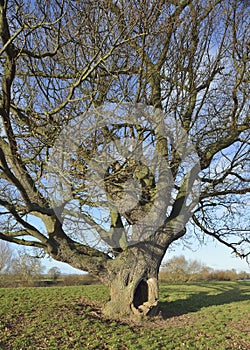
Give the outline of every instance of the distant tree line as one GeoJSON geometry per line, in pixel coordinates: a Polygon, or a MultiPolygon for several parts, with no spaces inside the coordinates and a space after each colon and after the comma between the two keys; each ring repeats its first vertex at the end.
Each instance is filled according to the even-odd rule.
{"type": "Polygon", "coordinates": [[[173,283],[193,282],[212,281],[228,281],[243,280],[250,279],[250,274],[245,271],[238,272],[234,269],[224,270],[215,270],[196,260],[188,260],[183,256],[175,256],[167,261],[162,267],[159,277],[160,282],[173,283]]]}
{"type": "Polygon", "coordinates": [[[44,274],[45,268],[43,265],[40,258],[29,254],[24,250],[18,250],[18,252],[14,252],[10,245],[6,242],[0,241],[0,288],[7,287],[13,288],[14,287],[27,287],[60,285],[65,286],[74,285],[93,284],[98,282],[89,274],[79,274],[63,275],[58,267],[52,267],[44,274]]]}

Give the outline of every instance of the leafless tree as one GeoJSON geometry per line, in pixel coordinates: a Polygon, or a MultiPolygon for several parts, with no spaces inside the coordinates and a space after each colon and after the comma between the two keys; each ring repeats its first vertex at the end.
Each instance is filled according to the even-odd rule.
{"type": "Polygon", "coordinates": [[[29,285],[34,283],[35,279],[36,279],[40,278],[43,271],[43,267],[40,259],[31,255],[30,255],[24,250],[20,250],[14,259],[12,259],[10,272],[14,279],[20,283],[24,285],[29,285]]]}
{"type": "Polygon", "coordinates": [[[56,282],[61,275],[61,272],[59,268],[57,267],[51,267],[48,272],[48,276],[52,279],[53,282],[56,282]]]}
{"type": "Polygon", "coordinates": [[[13,254],[9,244],[3,241],[0,241],[0,272],[7,271],[8,271],[9,267],[10,267],[12,258],[13,258],[13,254]]]}
{"type": "MultiPolygon", "coordinates": [[[[249,147],[250,138],[249,95],[249,2],[230,0],[134,1],[30,1],[0,0],[1,73],[0,112],[1,116],[0,151],[0,239],[19,244],[40,248],[54,258],[91,273],[110,286],[111,299],[104,309],[107,315],[153,314],[158,304],[158,273],[160,264],[170,244],[191,231],[201,240],[204,235],[209,235],[231,248],[235,254],[246,258],[249,254],[249,214],[250,170],[249,147]],[[95,125],[73,151],[69,149],[66,162],[70,165],[69,179],[70,195],[78,209],[76,219],[64,202],[57,206],[51,199],[50,165],[59,139],[67,140],[63,132],[85,120],[95,125]],[[157,127],[153,130],[154,121],[150,124],[129,117],[117,123],[102,124],[100,114],[111,105],[124,105],[144,107],[143,112],[166,116],[165,125],[169,120],[178,127],[170,134],[162,134],[157,127]],[[110,163],[104,175],[105,185],[99,197],[100,188],[88,187],[89,173],[99,174],[102,168],[91,168],[99,152],[105,149],[107,142],[115,146],[118,141],[126,145],[128,138],[138,146],[141,159],[125,155],[110,163]],[[139,223],[149,224],[148,213],[157,204],[161,210],[161,223],[141,238],[139,223]],[[162,201],[159,189],[170,184],[162,182],[162,176],[172,177],[169,203],[162,201]],[[155,174],[143,160],[149,152],[153,156],[158,152],[159,156],[155,174]],[[124,197],[130,203],[134,195],[135,205],[123,211],[113,204],[124,197]],[[200,183],[199,196],[194,202],[189,190],[200,183]],[[188,150],[190,144],[194,145],[195,159],[191,157],[188,150]],[[79,224],[80,218],[84,223],[81,230],[79,224]],[[187,160],[183,159],[186,151],[187,160]]],[[[65,178],[65,172],[59,173],[59,177],[65,178]]]]}

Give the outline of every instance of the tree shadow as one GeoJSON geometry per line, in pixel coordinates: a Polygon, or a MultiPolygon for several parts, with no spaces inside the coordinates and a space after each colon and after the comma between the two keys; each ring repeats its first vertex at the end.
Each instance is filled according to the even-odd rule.
{"type": "MultiPolygon", "coordinates": [[[[160,311],[163,319],[167,319],[175,316],[179,316],[193,312],[199,311],[202,308],[212,306],[222,305],[229,304],[235,302],[250,300],[250,288],[250,283],[241,283],[241,286],[245,286],[249,287],[245,289],[240,288],[237,284],[228,285],[228,284],[224,286],[220,284],[218,285],[213,284],[210,286],[207,284],[193,284],[191,285],[203,287],[211,289],[211,293],[217,293],[211,295],[209,290],[197,292],[194,291],[188,298],[184,299],[180,299],[173,301],[161,301],[159,307],[160,305],[160,311]]],[[[183,293],[187,293],[187,291],[183,289],[183,293]]],[[[164,298],[168,297],[165,293],[164,298]]],[[[179,294],[181,291],[179,289],[179,294]]]]}

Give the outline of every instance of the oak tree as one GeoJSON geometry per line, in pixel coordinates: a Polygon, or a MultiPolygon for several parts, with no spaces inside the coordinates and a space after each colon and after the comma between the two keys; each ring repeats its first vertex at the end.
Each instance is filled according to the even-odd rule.
{"type": "Polygon", "coordinates": [[[71,1],[67,0],[33,1],[0,0],[0,34],[1,38],[0,61],[1,88],[0,97],[1,130],[0,137],[0,239],[22,245],[37,247],[59,261],[65,262],[81,270],[88,271],[110,287],[110,300],[104,310],[107,315],[122,316],[134,313],[138,315],[154,314],[158,304],[158,273],[161,262],[170,244],[191,232],[200,240],[207,234],[232,249],[235,254],[246,258],[249,254],[249,215],[250,169],[249,148],[250,136],[249,97],[250,14],[249,2],[232,0],[107,1],[71,1]]]}

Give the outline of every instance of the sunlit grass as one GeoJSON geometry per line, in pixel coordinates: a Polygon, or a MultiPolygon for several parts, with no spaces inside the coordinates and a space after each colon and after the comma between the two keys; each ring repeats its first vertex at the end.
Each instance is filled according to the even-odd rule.
{"type": "Polygon", "coordinates": [[[250,296],[250,283],[220,282],[216,283],[161,285],[160,292],[162,315],[148,322],[143,320],[141,323],[125,322],[103,318],[100,313],[100,308],[108,299],[108,290],[103,286],[92,286],[33,288],[0,289],[0,349],[4,350],[63,349],[177,349],[233,349],[241,349],[246,350],[250,348],[250,308],[249,304],[250,296]]]}

